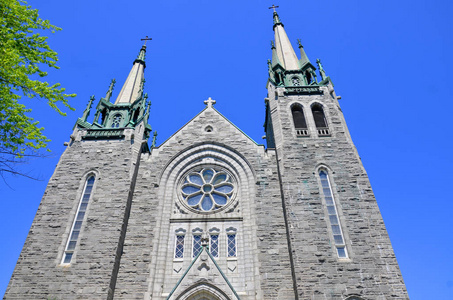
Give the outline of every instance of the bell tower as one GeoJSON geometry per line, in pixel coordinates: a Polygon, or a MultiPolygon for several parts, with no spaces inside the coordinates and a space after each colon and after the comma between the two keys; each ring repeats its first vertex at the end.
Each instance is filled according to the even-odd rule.
{"type": "Polygon", "coordinates": [[[149,152],[147,141],[151,130],[148,122],[150,105],[144,92],[145,46],[143,46],[133,64],[132,69],[115,102],[110,102],[116,80],[112,80],[106,95],[99,100],[92,122],[88,121],[92,104],[96,99],[92,96],[81,118],[77,120],[66,148],[49,182],[17,264],[5,295],[5,299],[113,299],[120,264],[123,252],[123,247],[141,154],[149,152]]]}
{"type": "Polygon", "coordinates": [[[401,274],[366,172],[351,138],[331,80],[326,74],[318,58],[317,62],[318,70],[309,60],[299,39],[300,60],[296,55],[274,5],[273,20],[274,39],[271,43],[272,59],[268,61],[269,75],[267,87],[265,130],[268,148],[275,148],[288,241],[294,286],[298,299],[388,299],[394,297],[401,299],[408,298],[401,274]]]}

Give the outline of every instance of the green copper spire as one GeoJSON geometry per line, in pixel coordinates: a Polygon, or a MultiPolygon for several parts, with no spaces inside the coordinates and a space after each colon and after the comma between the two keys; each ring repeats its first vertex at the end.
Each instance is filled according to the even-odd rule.
{"type": "Polygon", "coordinates": [[[149,118],[150,106],[151,108],[151,101],[147,101],[148,97],[148,95],[149,94],[145,93],[143,99],[143,105],[142,107],[145,112],[143,119],[144,118],[147,122],[149,118]]]}
{"type": "Polygon", "coordinates": [[[274,86],[285,87],[287,93],[298,93],[302,91],[304,93],[308,91],[312,92],[312,90],[306,90],[296,89],[296,87],[315,86],[323,85],[327,83],[324,79],[328,79],[321,67],[321,75],[323,82],[319,83],[317,78],[316,67],[312,65],[299,38],[297,41],[300,52],[300,58],[299,60],[291,44],[281,21],[275,9],[278,7],[274,5],[269,9],[274,9],[273,16],[273,29],[275,36],[274,42],[271,42],[272,56],[271,62],[268,62],[269,74],[269,80],[274,86]]]}
{"type": "Polygon", "coordinates": [[[136,62],[141,63],[146,67],[145,59],[146,53],[146,45],[143,45],[137,57],[134,62],[135,64],[136,62]]]}
{"type": "Polygon", "coordinates": [[[302,44],[301,43],[300,39],[298,39],[298,46],[300,50],[300,54],[301,58],[299,61],[301,69],[302,68],[308,63],[310,63],[310,62],[305,52],[302,44]]]}
{"type": "Polygon", "coordinates": [[[279,25],[283,26],[282,27],[284,26],[279,17],[278,13],[275,10],[273,13],[274,26],[279,25]]]}
{"type": "Polygon", "coordinates": [[[316,60],[318,67],[321,77],[321,80],[323,80],[327,77],[325,72],[322,66],[321,61],[322,60],[318,59],[316,60]]]}
{"type": "Polygon", "coordinates": [[[151,147],[154,148],[156,146],[157,136],[158,135],[156,130],[155,132],[154,130],[152,143],[151,147]]]}
{"type": "Polygon", "coordinates": [[[90,98],[90,99],[81,119],[85,122],[87,121],[88,116],[89,116],[92,104],[95,99],[95,97],[93,94],[90,98]]]}
{"type": "Polygon", "coordinates": [[[112,79],[108,90],[106,94],[105,99],[106,101],[110,101],[116,81],[115,79],[112,79]]]}
{"type": "Polygon", "coordinates": [[[279,59],[276,48],[273,41],[271,41],[272,57],[272,67],[273,67],[278,64],[281,65],[282,65],[279,59]]]}

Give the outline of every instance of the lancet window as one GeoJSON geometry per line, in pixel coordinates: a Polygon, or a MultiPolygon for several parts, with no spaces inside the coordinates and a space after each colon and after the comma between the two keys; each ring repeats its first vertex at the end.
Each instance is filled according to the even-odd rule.
{"type": "Polygon", "coordinates": [[[210,234],[210,245],[209,249],[212,256],[215,257],[219,257],[219,236],[220,230],[216,228],[213,228],[209,230],[210,234]]]}
{"type": "Polygon", "coordinates": [[[184,245],[185,235],[185,231],[184,229],[180,229],[176,231],[175,246],[175,253],[174,258],[176,259],[180,259],[184,258],[184,245]]]}
{"type": "Polygon", "coordinates": [[[296,135],[299,136],[309,136],[309,132],[307,126],[306,120],[304,114],[302,106],[298,104],[294,104],[291,108],[292,115],[295,129],[296,131],[296,135]]]}
{"type": "Polygon", "coordinates": [[[86,180],[83,191],[76,214],[67,243],[63,257],[62,264],[69,264],[71,261],[74,254],[75,248],[77,244],[79,236],[84,219],[89,201],[90,200],[95,180],[95,176],[90,176],[86,180]]]}
{"type": "Polygon", "coordinates": [[[327,208],[327,212],[329,221],[333,235],[334,243],[336,248],[337,254],[339,258],[347,258],[348,256],[346,247],[343,233],[341,227],[337,209],[336,207],[328,174],[326,170],[321,170],[319,172],[325,203],[327,208]]]}
{"type": "Polygon", "coordinates": [[[316,127],[317,128],[318,136],[330,136],[330,132],[327,123],[327,122],[322,105],[315,103],[317,104],[313,104],[311,108],[316,127]]]}
{"type": "Polygon", "coordinates": [[[227,257],[231,258],[237,256],[237,247],[236,243],[237,233],[236,229],[232,228],[228,228],[227,231],[227,257]]]}
{"type": "Polygon", "coordinates": [[[308,70],[305,72],[306,81],[307,79],[307,84],[311,84],[313,80],[312,77],[312,76],[308,70]]]}
{"type": "Polygon", "coordinates": [[[195,257],[201,252],[202,248],[202,241],[201,243],[202,235],[202,230],[198,228],[193,230],[193,238],[192,247],[193,245],[192,252],[192,256],[195,257]]]}

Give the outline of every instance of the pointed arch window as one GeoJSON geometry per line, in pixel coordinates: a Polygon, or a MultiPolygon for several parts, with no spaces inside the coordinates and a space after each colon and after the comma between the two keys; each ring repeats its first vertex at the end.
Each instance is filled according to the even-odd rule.
{"type": "Polygon", "coordinates": [[[311,84],[313,81],[311,73],[310,73],[308,69],[305,73],[306,81],[307,79],[307,84],[311,84]]]}
{"type": "Polygon", "coordinates": [[[193,244],[192,242],[193,248],[192,253],[192,257],[196,257],[201,252],[202,248],[202,235],[203,231],[200,229],[198,228],[193,230],[193,244]]]}
{"type": "Polygon", "coordinates": [[[95,180],[95,176],[93,175],[87,178],[79,204],[77,212],[71,230],[66,246],[62,262],[64,264],[70,264],[72,259],[79,236],[86,212],[89,201],[90,200],[95,180]]]}
{"type": "Polygon", "coordinates": [[[209,249],[212,256],[215,257],[219,257],[219,236],[220,230],[217,228],[213,228],[209,230],[210,238],[210,245],[209,249]]]}
{"type": "Polygon", "coordinates": [[[237,246],[236,241],[237,235],[237,231],[235,228],[231,227],[226,230],[227,232],[227,256],[228,258],[232,258],[237,257],[237,246]]]}
{"type": "Polygon", "coordinates": [[[114,115],[112,119],[112,123],[111,127],[114,128],[119,128],[122,120],[122,118],[121,114],[118,114],[114,115]]]}
{"type": "Polygon", "coordinates": [[[319,175],[323,192],[325,203],[327,210],[328,217],[332,232],[337,254],[339,258],[348,258],[348,255],[345,243],[344,237],[335,203],[329,178],[327,171],[323,169],[319,171],[319,175]]]}
{"type": "Polygon", "coordinates": [[[108,112],[106,108],[104,108],[101,112],[101,123],[99,124],[104,125],[108,112]]]}
{"type": "Polygon", "coordinates": [[[138,108],[137,108],[134,113],[133,119],[134,125],[137,121],[140,113],[140,109],[138,108]]]}
{"type": "Polygon", "coordinates": [[[296,131],[296,135],[299,136],[309,136],[309,132],[308,130],[306,121],[302,106],[298,104],[294,104],[291,108],[292,115],[295,129],[296,131]]]}
{"type": "Polygon", "coordinates": [[[321,104],[315,103],[317,104],[313,104],[311,108],[316,127],[317,128],[318,136],[330,136],[330,131],[328,127],[327,122],[323,108],[321,104]]]}
{"type": "Polygon", "coordinates": [[[176,259],[180,259],[184,258],[184,248],[185,232],[187,231],[181,228],[177,230],[176,229],[175,246],[175,253],[174,258],[176,259]]]}

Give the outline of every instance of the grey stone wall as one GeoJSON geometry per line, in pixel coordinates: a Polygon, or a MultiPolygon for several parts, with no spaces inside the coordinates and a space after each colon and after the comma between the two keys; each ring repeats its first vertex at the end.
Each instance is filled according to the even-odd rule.
{"type": "Polygon", "coordinates": [[[129,139],[120,140],[82,141],[80,137],[84,134],[75,129],[74,140],[63,154],[49,182],[7,289],[3,299],[107,299],[115,260],[118,264],[117,249],[120,238],[132,176],[131,171],[136,163],[138,145],[129,139]],[[97,176],[72,261],[69,265],[62,264],[62,258],[79,203],[87,175],[93,173],[97,176]]]}
{"type": "MultiPolygon", "coordinates": [[[[76,130],[73,136],[74,140],[62,156],[47,188],[9,285],[4,299],[167,299],[185,299],[191,290],[195,293],[210,293],[235,299],[234,292],[242,299],[344,299],[353,295],[369,299],[408,299],[403,280],[366,173],[351,139],[331,85],[322,88],[324,95],[305,95],[285,96],[282,89],[278,89],[278,100],[268,99],[271,115],[276,148],[267,150],[253,141],[210,106],[205,109],[159,147],[153,149],[151,153],[139,153],[143,141],[132,137],[143,136],[143,126],[126,130],[125,140],[82,141],[81,137],[85,132],[76,130]],[[228,208],[213,214],[199,214],[185,207],[178,195],[180,180],[192,167],[217,166],[228,170],[236,179],[237,197],[228,208]],[[337,257],[318,175],[320,166],[328,171],[349,256],[346,260],[337,257]],[[97,175],[95,184],[72,262],[69,266],[60,264],[87,176],[91,171],[97,175]],[[215,260],[222,272],[205,255],[195,262],[185,278],[175,287],[192,262],[192,229],[206,231],[214,227],[220,230],[221,255],[215,260]],[[302,103],[310,132],[310,137],[297,137],[293,124],[290,106],[294,103],[302,103]],[[310,108],[315,101],[323,105],[331,133],[331,137],[318,137],[310,108]],[[237,229],[237,258],[226,258],[226,230],[229,226],[237,229]],[[186,231],[184,259],[174,259],[175,232],[178,228],[186,231]]],[[[274,95],[276,89],[269,85],[269,95],[274,95]]]]}
{"type": "Polygon", "coordinates": [[[281,88],[276,89],[269,84],[269,95],[279,94],[278,100],[268,99],[272,116],[276,146],[281,174],[284,199],[287,210],[287,219],[299,299],[343,299],[351,295],[359,295],[366,299],[408,299],[404,283],[387,233],[366,173],[350,137],[341,111],[331,85],[322,88],[324,95],[302,95],[286,96],[281,88]],[[333,191],[349,254],[349,259],[338,259],[323,199],[318,172],[319,166],[324,166],[329,172],[333,191]],[[314,102],[322,103],[331,133],[331,137],[318,137],[310,108],[314,102]],[[302,104],[310,132],[310,137],[297,137],[294,127],[290,107],[294,103],[302,104]]]}
{"type": "MultiPolygon", "coordinates": [[[[141,161],[122,261],[115,298],[122,299],[165,299],[172,290],[192,261],[190,238],[192,229],[198,227],[203,228],[235,226],[238,230],[238,254],[237,261],[231,261],[226,259],[224,250],[216,261],[229,280],[241,299],[294,299],[288,249],[274,151],[265,152],[264,147],[257,145],[222,116],[209,107],[196,117],[158,148],[154,149],[150,156],[143,155],[141,161]],[[184,171],[197,164],[206,165],[224,164],[237,171],[238,186],[241,190],[238,196],[238,206],[231,212],[222,212],[203,216],[187,213],[181,213],[177,207],[177,180],[184,171]],[[173,260],[174,250],[174,229],[179,227],[187,229],[185,258],[181,265],[173,260]],[[212,127],[211,133],[204,130],[208,126],[212,127]]],[[[224,285],[221,278],[207,274],[206,279],[220,287],[224,285]]],[[[180,284],[188,287],[196,283],[196,276],[191,272],[188,280],[180,284]]],[[[175,293],[175,297],[181,296],[175,293]]]]}

